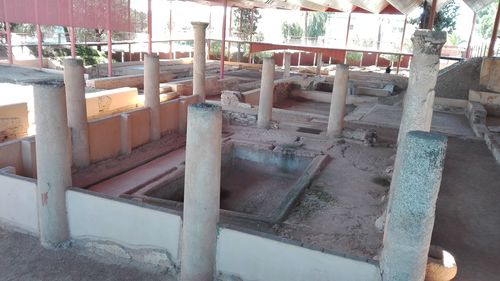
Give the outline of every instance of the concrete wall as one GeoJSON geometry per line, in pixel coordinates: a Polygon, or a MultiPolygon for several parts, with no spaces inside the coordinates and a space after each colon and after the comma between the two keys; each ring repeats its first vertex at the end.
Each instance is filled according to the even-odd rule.
{"type": "MultiPolygon", "coordinates": [[[[127,258],[138,258],[142,262],[159,265],[175,272],[179,264],[179,247],[182,224],[181,216],[165,209],[117,198],[113,198],[78,189],[69,189],[66,193],[68,220],[71,238],[109,254],[127,258]]],[[[281,241],[274,237],[263,234],[251,234],[227,228],[218,228],[217,270],[226,276],[233,275],[249,281],[285,280],[290,281],[312,280],[319,281],[380,281],[380,274],[377,265],[365,261],[305,248],[297,245],[281,241]]],[[[38,228],[36,204],[36,182],[22,177],[0,173],[0,221],[27,232],[38,234],[38,228]]]]}
{"type": "MultiPolygon", "coordinates": [[[[205,87],[207,96],[220,94],[222,90],[231,88],[235,86],[239,81],[239,79],[232,77],[220,80],[217,76],[208,76],[205,80],[205,87]]],[[[164,85],[170,87],[173,91],[177,92],[180,96],[189,96],[193,94],[192,79],[183,79],[185,80],[175,81],[164,85]]]]}
{"type": "Polygon", "coordinates": [[[176,100],[164,102],[160,104],[160,124],[161,134],[164,135],[174,131],[177,131],[179,126],[179,101],[177,98],[176,100]]]}
{"type": "Polygon", "coordinates": [[[17,103],[15,104],[4,105],[0,106],[0,142],[8,140],[12,140],[26,136],[28,133],[28,129],[29,125],[28,120],[28,110],[27,103],[17,103]]]}
{"type": "MultiPolygon", "coordinates": [[[[274,83],[273,102],[275,103],[279,102],[288,97],[291,91],[291,86],[295,83],[299,83],[297,82],[302,78],[297,76],[283,79],[275,80],[274,83]]],[[[247,103],[254,105],[258,105],[259,103],[260,92],[260,88],[250,90],[242,93],[243,100],[240,102],[247,103]]]]}
{"type": "Polygon", "coordinates": [[[68,190],[66,193],[68,217],[70,230],[70,234],[73,239],[87,239],[107,241],[111,241],[129,248],[145,248],[161,250],[166,250],[169,256],[174,262],[178,262],[179,250],[179,245],[181,226],[181,217],[155,208],[136,205],[122,200],[110,199],[84,191],[68,190]]]}
{"type": "Polygon", "coordinates": [[[487,111],[488,115],[500,117],[500,93],[486,92],[471,90],[470,89],[468,99],[469,101],[481,103],[487,111]]]}
{"type": "Polygon", "coordinates": [[[21,145],[21,141],[17,140],[6,142],[0,144],[0,169],[7,166],[11,166],[15,167],[17,173],[22,173],[23,169],[22,156],[21,145]]]}
{"type": "Polygon", "coordinates": [[[500,59],[496,58],[484,58],[482,62],[480,74],[480,78],[479,82],[481,87],[486,89],[490,91],[500,92],[500,59]]]}
{"type": "MultiPolygon", "coordinates": [[[[123,87],[131,87],[144,88],[144,74],[139,74],[137,75],[128,75],[111,77],[92,79],[86,81],[87,88],[88,87],[99,89],[111,89],[123,87]]],[[[160,83],[164,83],[170,81],[174,78],[174,74],[162,72],[160,75],[160,83]]]]}
{"type": "Polygon", "coordinates": [[[263,237],[225,228],[221,228],[218,235],[217,256],[217,269],[225,274],[238,276],[244,280],[260,281],[275,280],[300,281],[306,280],[323,281],[363,281],[380,280],[380,273],[376,265],[344,257],[321,252],[263,237]]]}
{"type": "MultiPolygon", "coordinates": [[[[39,63],[38,58],[36,59],[21,59],[23,60],[14,59],[14,65],[26,67],[38,68],[39,67],[39,63]]],[[[47,68],[49,59],[47,58],[43,58],[42,60],[42,64],[44,68],[47,68]]]]}
{"type": "Polygon", "coordinates": [[[90,156],[91,162],[95,162],[116,156],[120,153],[121,143],[121,116],[119,115],[112,116],[97,120],[91,121],[88,123],[89,127],[89,136],[90,156]]]}
{"type": "Polygon", "coordinates": [[[129,122],[129,127],[131,142],[132,149],[141,145],[148,143],[150,140],[150,128],[149,124],[150,120],[150,112],[149,108],[143,108],[135,110],[124,113],[128,116],[129,122]]]}
{"type": "Polygon", "coordinates": [[[136,108],[141,105],[142,101],[139,97],[137,88],[124,87],[110,90],[101,91],[93,93],[86,94],[87,117],[94,118],[136,108]]]}
{"type": "Polygon", "coordinates": [[[462,62],[458,62],[445,68],[440,70],[439,73],[435,89],[436,93],[436,97],[443,97],[447,98],[467,100],[468,93],[469,89],[479,89],[479,80],[482,58],[473,58],[462,62]]]}
{"type": "Polygon", "coordinates": [[[38,234],[37,204],[36,199],[36,182],[25,178],[9,174],[0,173],[0,220],[2,223],[6,223],[10,226],[29,233],[38,234]]]}

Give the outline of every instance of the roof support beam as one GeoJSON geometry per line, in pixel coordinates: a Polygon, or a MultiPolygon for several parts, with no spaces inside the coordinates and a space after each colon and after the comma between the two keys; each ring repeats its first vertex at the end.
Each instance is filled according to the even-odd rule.
{"type": "Polygon", "coordinates": [[[112,77],[112,40],[111,35],[112,37],[111,26],[111,15],[112,17],[111,9],[112,5],[111,4],[111,0],[107,0],[107,44],[108,50],[107,54],[108,58],[108,77],[112,77]]]}
{"type": "Polygon", "coordinates": [[[432,3],[430,14],[430,17],[429,17],[427,29],[432,30],[434,25],[434,21],[436,14],[437,0],[433,0],[432,3]]]}
{"type": "Polygon", "coordinates": [[[152,53],[152,0],[148,0],[148,12],[147,17],[148,25],[148,54],[151,55],[152,53]]]}
{"type": "Polygon", "coordinates": [[[494,54],[494,50],[497,36],[498,30],[499,21],[500,17],[500,3],[499,1],[499,6],[497,7],[497,11],[492,33],[490,42],[487,56],[491,58],[494,54]]]}
{"type": "Polygon", "coordinates": [[[474,12],[472,21],[472,25],[468,41],[468,43],[465,56],[467,57],[465,58],[470,58],[471,56],[471,43],[474,30],[475,26],[476,18],[476,12],[474,12]]]}
{"type": "Polygon", "coordinates": [[[225,51],[226,23],[227,4],[227,0],[224,0],[224,12],[223,16],[222,33],[221,49],[220,68],[220,79],[224,79],[224,69],[225,51]]]}

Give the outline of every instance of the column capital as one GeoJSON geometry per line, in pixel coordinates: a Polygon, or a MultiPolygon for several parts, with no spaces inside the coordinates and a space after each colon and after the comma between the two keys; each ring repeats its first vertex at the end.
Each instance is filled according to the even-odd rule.
{"type": "Polygon", "coordinates": [[[206,29],[208,27],[209,23],[205,22],[191,22],[191,23],[194,29],[195,28],[201,28],[206,29]]]}
{"type": "Polygon", "coordinates": [[[263,62],[271,63],[274,64],[275,62],[274,56],[270,56],[272,57],[265,57],[263,58],[263,62]]]}
{"type": "Polygon", "coordinates": [[[77,66],[82,66],[83,68],[83,60],[79,58],[65,58],[63,61],[63,65],[66,66],[66,65],[77,66]]]}
{"type": "Polygon", "coordinates": [[[144,54],[144,58],[146,58],[159,59],[159,57],[156,53],[146,54],[148,53],[144,54]]]}
{"type": "Polygon", "coordinates": [[[413,53],[419,53],[431,55],[439,55],[444,44],[445,44],[447,37],[447,33],[442,31],[433,31],[425,29],[417,29],[411,38],[413,45],[413,53]]]}

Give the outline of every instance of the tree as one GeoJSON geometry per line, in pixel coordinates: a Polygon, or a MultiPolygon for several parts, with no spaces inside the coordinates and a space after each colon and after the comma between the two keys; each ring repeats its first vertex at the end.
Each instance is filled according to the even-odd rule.
{"type": "Polygon", "coordinates": [[[479,31],[481,35],[484,39],[490,39],[493,28],[496,12],[498,5],[498,0],[495,0],[487,6],[480,11],[478,12],[477,16],[477,20],[476,20],[479,25],[479,31]]]}
{"type": "Polygon", "coordinates": [[[316,38],[319,36],[323,36],[325,33],[325,27],[328,17],[328,13],[324,12],[315,12],[310,23],[308,23],[307,28],[307,36],[310,37],[316,38]]]}
{"type": "MultiPolygon", "coordinates": [[[[233,22],[237,29],[236,34],[238,34],[239,39],[246,41],[251,41],[253,36],[258,33],[256,32],[258,23],[262,16],[260,15],[258,10],[254,9],[237,8],[233,10],[233,22]]],[[[238,43],[238,61],[240,61],[241,55],[241,43],[238,43]]]]}
{"type": "MultiPolygon", "coordinates": [[[[458,13],[459,5],[453,0],[449,2],[438,11],[434,19],[434,30],[440,31],[453,32],[456,28],[456,18],[458,17],[458,13]]],[[[426,0],[420,6],[423,10],[421,15],[417,18],[410,19],[408,23],[414,24],[418,23],[420,29],[426,29],[430,20],[431,6],[426,0]]]]}
{"type": "Polygon", "coordinates": [[[233,10],[233,20],[235,27],[236,25],[237,32],[236,32],[241,40],[250,40],[253,35],[257,34],[256,30],[257,30],[258,21],[263,17],[260,15],[258,10],[252,9],[237,8],[233,10]]]}
{"type": "Polygon", "coordinates": [[[304,32],[300,24],[293,22],[295,23],[291,23],[285,22],[282,25],[282,33],[284,38],[293,37],[302,37],[304,32]]]}
{"type": "Polygon", "coordinates": [[[449,33],[455,31],[456,27],[456,20],[458,16],[458,12],[459,6],[454,0],[452,0],[443,7],[439,11],[436,16],[434,24],[434,29],[440,31],[445,31],[449,33]]]}

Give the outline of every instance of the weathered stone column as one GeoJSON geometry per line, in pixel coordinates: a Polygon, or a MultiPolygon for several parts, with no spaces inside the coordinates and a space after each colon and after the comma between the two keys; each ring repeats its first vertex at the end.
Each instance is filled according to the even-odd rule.
{"type": "Polygon", "coordinates": [[[345,106],[347,97],[348,87],[348,78],[349,66],[346,64],[337,64],[331,101],[327,132],[329,136],[337,137],[342,135],[344,124],[345,106]]]}
{"type": "Polygon", "coordinates": [[[188,106],[188,117],[186,147],[186,158],[183,219],[181,258],[181,281],[212,281],[214,277],[217,236],[217,224],[219,219],[220,197],[221,157],[222,110],[220,106],[203,103],[188,106]]]}
{"type": "Polygon", "coordinates": [[[159,87],[160,68],[159,57],[154,54],[146,54],[144,57],[144,86],[145,106],[150,109],[150,136],[151,140],[158,140],[161,138],[160,115],[160,94],[159,87]]]}
{"type": "Polygon", "coordinates": [[[284,68],[283,77],[285,78],[290,77],[291,58],[291,53],[287,52],[285,52],[284,55],[284,61],[283,70],[284,68]]]}
{"type": "Polygon", "coordinates": [[[321,75],[321,68],[323,63],[322,59],[323,55],[323,53],[317,53],[316,60],[317,58],[316,65],[316,75],[321,75]]]}
{"type": "Polygon", "coordinates": [[[272,116],[273,100],[274,86],[275,64],[274,58],[270,57],[271,58],[264,58],[262,67],[261,86],[259,100],[257,128],[269,128],[270,123],[272,116]]]}
{"type": "Polygon", "coordinates": [[[439,68],[439,57],[443,46],[446,41],[446,33],[442,32],[426,30],[416,30],[412,37],[413,47],[413,55],[410,68],[410,73],[407,91],[404,100],[404,105],[402,118],[397,142],[401,143],[409,131],[419,130],[422,131],[430,131],[432,118],[432,113],[435,93],[434,90],[436,84],[439,68]]]}
{"type": "Polygon", "coordinates": [[[72,162],[75,167],[84,167],[90,165],[89,135],[88,128],[88,124],[86,107],[85,88],[83,60],[70,58],[64,60],[64,79],[66,95],[67,113],[68,126],[71,130],[72,154],[72,162]]]}
{"type": "Polygon", "coordinates": [[[206,29],[209,23],[201,22],[191,22],[194,30],[194,47],[193,70],[193,95],[200,95],[200,102],[204,102],[206,94],[205,89],[205,66],[206,62],[205,49],[205,39],[206,29]]]}
{"type": "Polygon", "coordinates": [[[382,251],[380,264],[384,281],[402,280],[413,281],[424,281],[428,254],[434,222],[436,202],[441,181],[447,143],[447,137],[420,131],[413,131],[408,133],[405,139],[398,147],[398,157],[391,183],[386,219],[382,251]]]}
{"type": "Polygon", "coordinates": [[[66,102],[64,86],[63,82],[53,82],[34,86],[34,102],[36,129],[37,188],[37,198],[38,216],[41,244],[49,248],[58,247],[69,239],[69,233],[66,209],[66,203],[65,190],[72,184],[71,171],[71,144],[67,118],[66,102]]]}

